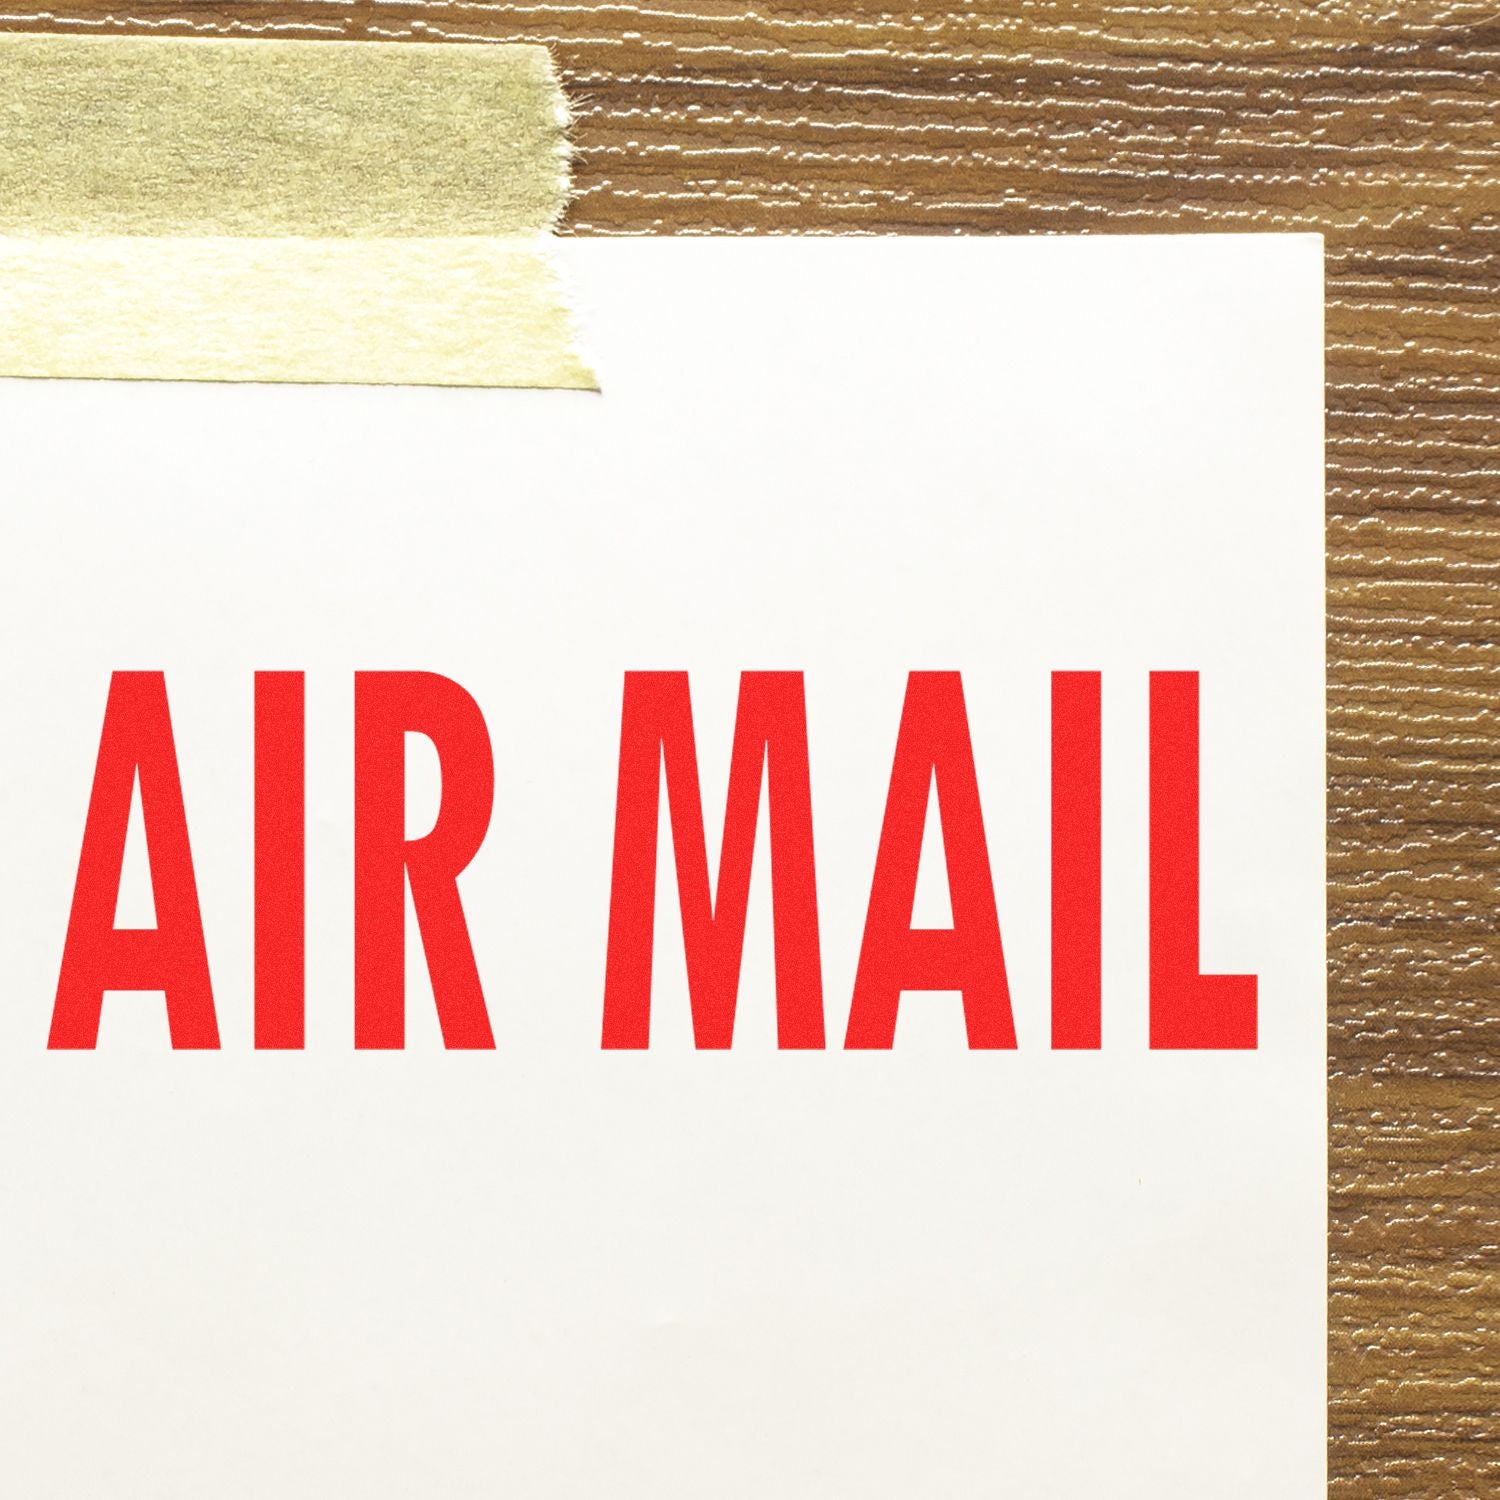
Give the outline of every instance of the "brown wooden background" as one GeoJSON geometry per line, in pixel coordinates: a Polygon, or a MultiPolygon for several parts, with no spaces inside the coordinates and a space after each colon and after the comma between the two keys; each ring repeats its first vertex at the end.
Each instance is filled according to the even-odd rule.
{"type": "Polygon", "coordinates": [[[1327,234],[1330,980],[1330,1493],[1334,1496],[1500,1496],[1500,955],[1495,919],[1500,591],[1500,1],[1248,0],[1232,7],[1181,0],[1023,0],[897,12],[857,1],[639,0],[635,3],[312,0],[0,1],[0,27],[313,37],[541,40],[553,45],[578,112],[575,232],[1321,230],[1327,234]]]}

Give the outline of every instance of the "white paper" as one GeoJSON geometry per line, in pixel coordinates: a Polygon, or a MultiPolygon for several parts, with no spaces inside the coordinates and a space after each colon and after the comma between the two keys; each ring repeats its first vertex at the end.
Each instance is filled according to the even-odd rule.
{"type": "MultiPolygon", "coordinates": [[[[1325,1430],[1324,794],[1321,242],[1263,237],[572,243],[565,254],[605,393],[2,384],[3,974],[0,1020],[0,1440],[8,1493],[40,1497],[886,1497],[1321,1497],[1325,1430]],[[765,811],[758,835],[733,1050],[693,1050],[669,825],[661,819],[651,1049],[603,1052],[600,1031],[623,672],[689,670],[711,871],[716,870],[739,672],[769,667],[805,672],[828,1048],[777,1052],[765,811]],[[487,841],[460,882],[497,1048],[444,1052],[415,927],[408,934],[407,1050],[356,1053],[352,1028],[352,684],[356,669],[440,671],[482,705],[494,750],[497,793],[487,841]],[[165,671],[223,1046],[172,1053],[160,994],[106,995],[97,1052],[48,1052],[48,1031],[109,678],[114,670],[165,671]],[[908,671],[961,669],[1019,1046],[970,1052],[956,995],[907,993],[891,1052],[848,1052],[841,1045],[908,671]],[[1239,1053],[1147,1048],[1147,674],[1201,672],[1202,967],[1259,976],[1259,1047],[1239,1053]],[[307,1050],[255,1052],[251,1006],[252,672],[307,671],[307,1050]],[[1103,1047],[1056,1053],[1049,1046],[1049,673],[1103,672],[1103,1047]]],[[[120,923],[154,920],[138,829],[127,854],[120,923]]],[[[917,919],[941,925],[946,893],[930,824],[917,919]]],[[[409,830],[435,813],[436,763],[415,746],[409,830]]]]}

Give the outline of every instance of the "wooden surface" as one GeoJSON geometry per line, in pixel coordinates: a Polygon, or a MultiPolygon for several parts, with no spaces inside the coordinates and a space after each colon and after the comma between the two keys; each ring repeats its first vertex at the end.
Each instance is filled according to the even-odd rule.
{"type": "Polygon", "coordinates": [[[367,0],[76,1],[56,7],[0,0],[1,26],[246,35],[541,40],[553,44],[577,109],[578,193],[569,221],[577,233],[800,230],[976,232],[1319,229],[1327,233],[1330,979],[1330,1493],[1334,1496],[1500,1496],[1500,946],[1496,942],[1497,682],[1500,630],[1500,5],[1462,1],[1197,4],[985,3],[896,14],[858,3],[756,4],[723,0],[540,4],[372,3],[367,0]]]}

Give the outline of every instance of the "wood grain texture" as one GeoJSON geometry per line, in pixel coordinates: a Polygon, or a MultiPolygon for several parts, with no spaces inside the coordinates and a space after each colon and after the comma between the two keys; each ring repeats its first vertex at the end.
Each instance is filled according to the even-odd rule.
{"type": "Polygon", "coordinates": [[[1500,621],[1500,6],[1468,0],[1250,0],[1232,7],[1177,1],[1022,0],[895,12],[855,0],[750,5],[743,0],[504,4],[367,0],[126,0],[118,7],[82,0],[57,8],[0,0],[1,26],[37,29],[378,38],[541,40],[553,45],[578,114],[574,232],[1320,230],[1327,234],[1330,1082],[1330,1495],[1476,1498],[1500,1494],[1500,952],[1496,937],[1500,621]]]}

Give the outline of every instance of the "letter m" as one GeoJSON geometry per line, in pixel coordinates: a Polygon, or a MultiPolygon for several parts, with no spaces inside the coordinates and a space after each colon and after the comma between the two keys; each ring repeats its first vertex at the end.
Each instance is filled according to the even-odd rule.
{"type": "Polygon", "coordinates": [[[762,778],[767,783],[778,1040],[781,1049],[823,1047],[824,1025],[804,684],[801,672],[746,672],[741,675],[716,892],[711,892],[688,676],[685,672],[629,672],[625,673],[603,1024],[604,1049],[643,1049],[649,1041],[660,787],[665,772],[695,1043],[699,1049],[726,1049],[732,1043],[762,778]]]}

